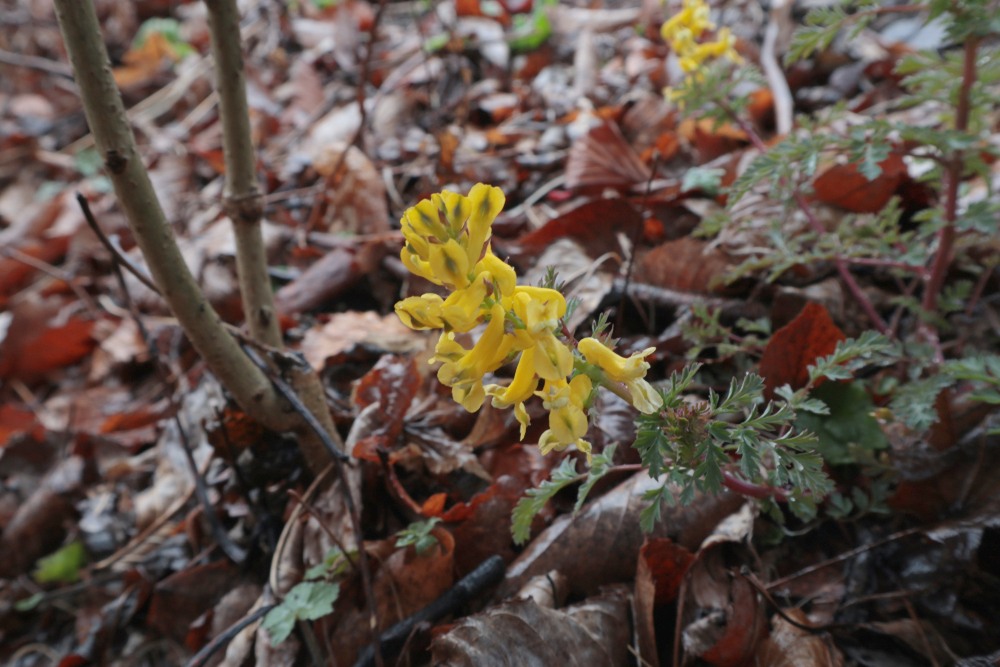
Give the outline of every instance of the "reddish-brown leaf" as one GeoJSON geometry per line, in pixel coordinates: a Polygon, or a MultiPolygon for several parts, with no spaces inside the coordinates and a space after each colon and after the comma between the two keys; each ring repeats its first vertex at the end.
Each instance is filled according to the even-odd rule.
{"type": "Polygon", "coordinates": [[[711,294],[716,292],[714,285],[732,267],[732,262],[726,254],[712,247],[708,241],[688,237],[685,237],[663,243],[646,253],[639,262],[636,273],[636,281],[673,290],[705,294],[711,294]]]}
{"type": "Polygon", "coordinates": [[[793,321],[775,332],[764,351],[760,362],[759,371],[765,382],[764,396],[769,399],[773,397],[775,389],[788,383],[794,390],[803,386],[808,382],[808,367],[821,357],[831,354],[839,342],[847,338],[833,321],[825,307],[810,301],[793,321]]]}
{"type": "Polygon", "coordinates": [[[643,546],[640,551],[640,567],[645,567],[650,573],[656,586],[655,601],[657,605],[666,604],[676,598],[680,585],[694,558],[693,554],[687,549],[675,543],[668,538],[650,538],[643,546]]]}
{"type": "Polygon", "coordinates": [[[353,456],[371,460],[379,449],[388,450],[395,448],[403,426],[403,419],[422,381],[415,358],[392,355],[384,355],[377,363],[359,382],[354,391],[354,403],[362,410],[371,405],[378,404],[379,420],[354,446],[353,456]]]}
{"type": "Polygon", "coordinates": [[[623,233],[630,236],[643,225],[643,217],[630,202],[623,199],[599,199],[581,205],[565,214],[551,220],[540,228],[520,237],[517,242],[523,250],[534,253],[540,252],[556,240],[563,238],[571,238],[580,243],[591,257],[597,257],[612,248],[618,247],[617,235],[623,233]]]}
{"type": "Polygon", "coordinates": [[[566,165],[566,186],[571,189],[582,188],[616,188],[627,189],[644,184],[650,179],[650,172],[639,156],[625,139],[615,123],[607,122],[595,128],[575,142],[571,148],[566,165]]]}
{"type": "Polygon", "coordinates": [[[0,347],[0,378],[15,378],[28,382],[36,381],[49,372],[76,363],[88,355],[97,344],[92,334],[96,321],[73,316],[63,320],[58,317],[59,305],[52,301],[40,302],[21,302],[12,309],[14,316],[7,333],[0,347]]]}
{"type": "Polygon", "coordinates": [[[37,441],[41,437],[34,412],[24,406],[8,403],[0,406],[0,448],[5,447],[12,437],[21,434],[31,432],[37,441]]]}
{"type": "Polygon", "coordinates": [[[820,201],[850,211],[860,213],[874,213],[880,211],[893,195],[907,174],[906,166],[900,153],[894,151],[886,159],[879,163],[883,172],[872,181],[861,173],[855,163],[838,164],[831,167],[817,177],[814,182],[815,197],[820,201]]]}

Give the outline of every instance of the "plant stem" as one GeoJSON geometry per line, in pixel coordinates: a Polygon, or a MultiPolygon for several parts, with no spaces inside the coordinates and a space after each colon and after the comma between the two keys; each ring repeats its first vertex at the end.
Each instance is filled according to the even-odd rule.
{"type": "Polygon", "coordinates": [[[264,208],[264,200],[259,188],[256,173],[256,155],[252,144],[239,27],[239,14],[235,0],[206,0],[219,101],[219,117],[222,125],[225,167],[225,207],[234,227],[238,275],[244,313],[253,341],[273,347],[281,347],[282,337],[275,311],[273,295],[267,270],[267,261],[260,224],[264,208]]]}
{"type": "Polygon", "coordinates": [[[788,498],[787,492],[783,489],[776,487],[755,484],[742,479],[727,471],[723,471],[723,485],[730,490],[745,496],[761,499],[772,498],[779,502],[786,502],[788,498]]]}
{"type": "MultiPolygon", "coordinates": [[[[957,231],[958,193],[964,170],[964,152],[960,149],[954,152],[945,169],[944,225],[938,233],[938,250],[934,257],[925,286],[921,305],[925,312],[932,313],[936,310],[939,295],[952,260],[957,231]]],[[[968,129],[971,106],[971,92],[977,76],[976,61],[980,37],[972,35],[968,37],[965,44],[962,82],[959,90],[955,118],[955,129],[962,133],[968,129]]]]}

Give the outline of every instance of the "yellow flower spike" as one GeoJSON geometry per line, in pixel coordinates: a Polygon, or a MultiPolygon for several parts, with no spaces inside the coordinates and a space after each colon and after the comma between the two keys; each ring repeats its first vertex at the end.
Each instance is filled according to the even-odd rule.
{"type": "Polygon", "coordinates": [[[470,284],[468,273],[470,267],[467,256],[461,245],[454,239],[450,239],[444,243],[431,247],[428,260],[434,275],[433,282],[455,289],[463,289],[470,284]]]}
{"type": "Polygon", "coordinates": [[[505,204],[505,196],[500,188],[479,183],[472,187],[467,198],[470,210],[466,224],[468,239],[467,248],[470,264],[475,264],[481,257],[483,249],[490,237],[492,224],[505,204]]]}
{"type": "Polygon", "coordinates": [[[443,300],[438,294],[424,294],[420,296],[407,298],[395,304],[395,312],[402,322],[411,329],[422,330],[436,328],[442,328],[444,324],[441,315],[443,300]]]}

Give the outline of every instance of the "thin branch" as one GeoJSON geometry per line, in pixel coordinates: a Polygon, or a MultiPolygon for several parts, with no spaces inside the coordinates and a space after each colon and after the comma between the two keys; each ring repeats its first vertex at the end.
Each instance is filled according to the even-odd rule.
{"type": "Polygon", "coordinates": [[[222,126],[225,167],[225,207],[233,223],[239,283],[246,322],[254,341],[273,347],[281,347],[282,336],[274,305],[274,298],[267,270],[267,260],[261,227],[264,205],[256,174],[256,154],[252,143],[240,36],[239,13],[235,0],[206,0],[219,101],[219,115],[222,126]]]}

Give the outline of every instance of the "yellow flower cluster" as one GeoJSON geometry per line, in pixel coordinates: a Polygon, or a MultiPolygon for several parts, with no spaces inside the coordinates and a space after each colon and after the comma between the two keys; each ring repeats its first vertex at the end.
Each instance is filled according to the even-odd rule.
{"type": "MultiPolygon", "coordinates": [[[[395,309],[402,322],[412,329],[442,329],[432,362],[441,362],[437,378],[452,389],[453,399],[470,412],[478,411],[488,396],[497,408],[513,407],[523,438],[530,421],[524,402],[538,395],[549,412],[549,427],[538,441],[543,454],[573,445],[590,455],[590,445],[584,438],[588,428],[587,413],[595,386],[590,374],[572,374],[579,359],[561,337],[561,321],[566,312],[566,299],[555,289],[517,285],[515,269],[494,255],[491,248],[492,223],[506,202],[501,189],[477,183],[466,196],[445,190],[407,210],[400,221],[405,241],[401,254],[402,263],[412,272],[448,289],[450,295],[424,294],[397,302],[395,309]],[[484,383],[484,377],[519,356],[514,376],[508,385],[484,383]],[[480,325],[486,325],[478,341],[468,349],[456,339],[456,333],[465,333],[480,325]]],[[[636,408],[645,413],[655,412],[662,404],[661,397],[644,378],[653,347],[624,359],[595,338],[587,338],[577,343],[579,353],[604,382],[623,384],[636,408]]]]}
{"type": "Polygon", "coordinates": [[[734,48],[735,40],[729,29],[724,27],[715,32],[715,41],[699,42],[704,33],[716,30],[716,25],[709,20],[709,7],[705,0],[684,0],[682,10],[662,25],[661,32],[663,39],[669,43],[672,49],[678,56],[681,69],[688,74],[693,73],[707,60],[725,57],[735,63],[743,62],[741,58],[734,48]]]}

